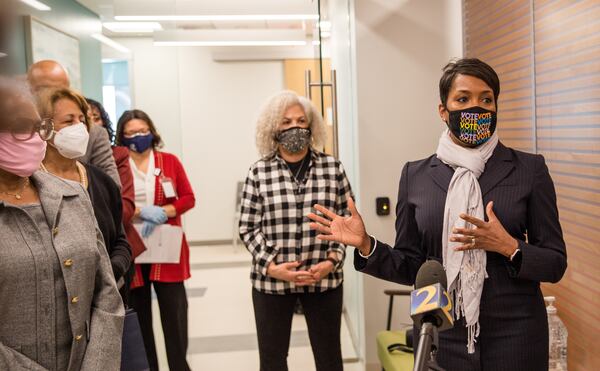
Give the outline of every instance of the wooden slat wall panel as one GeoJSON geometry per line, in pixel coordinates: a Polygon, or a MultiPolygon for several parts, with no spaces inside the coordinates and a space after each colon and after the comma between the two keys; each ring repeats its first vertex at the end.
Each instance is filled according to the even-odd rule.
{"type": "Polygon", "coordinates": [[[559,312],[569,331],[569,370],[600,370],[600,313],[597,309],[600,305],[600,0],[463,0],[463,15],[465,55],[482,59],[494,67],[500,76],[501,84],[498,130],[502,141],[510,147],[543,154],[555,183],[561,220],[568,251],[569,268],[562,281],[555,285],[543,284],[545,295],[556,295],[559,312]]]}
{"type": "Polygon", "coordinates": [[[463,4],[464,18],[465,51],[467,57],[476,57],[491,65],[498,73],[501,83],[501,92],[498,104],[498,132],[503,143],[516,149],[527,151],[534,151],[533,109],[532,68],[532,62],[531,8],[528,0],[495,1],[491,0],[465,0],[463,4]]]}
{"type": "Polygon", "coordinates": [[[538,150],[547,157],[549,169],[556,184],[559,209],[568,249],[569,268],[563,280],[556,285],[544,285],[544,293],[556,295],[559,312],[569,331],[569,370],[600,370],[600,343],[597,338],[600,333],[600,313],[596,310],[600,302],[600,28],[600,2],[596,0],[534,2],[535,67],[538,150]]]}

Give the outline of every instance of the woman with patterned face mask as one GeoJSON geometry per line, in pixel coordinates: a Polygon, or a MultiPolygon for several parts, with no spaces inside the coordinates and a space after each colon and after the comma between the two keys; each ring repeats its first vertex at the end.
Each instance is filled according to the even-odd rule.
{"type": "Polygon", "coordinates": [[[0,78],[0,304],[0,370],[97,370],[99,365],[108,370],[119,370],[124,310],[114,279],[109,258],[97,227],[93,208],[83,187],[77,183],[69,182],[39,170],[48,146],[46,141],[53,134],[52,120],[41,120],[26,87],[20,87],[17,82],[0,78]]]}
{"type": "Polygon", "coordinates": [[[261,371],[287,370],[287,358],[294,307],[297,300],[301,302],[306,319],[317,370],[337,371],[343,369],[340,340],[343,282],[342,266],[345,256],[345,246],[338,243],[319,241],[303,219],[315,203],[325,204],[341,216],[348,213],[348,200],[351,195],[350,185],[340,162],[318,150],[325,142],[325,129],[322,118],[310,101],[286,90],[270,98],[260,114],[257,127],[257,147],[263,158],[251,166],[243,189],[239,230],[242,239],[253,257],[251,273],[252,293],[258,338],[261,371]]]}
{"type": "MultiPolygon", "coordinates": [[[[82,96],[70,89],[59,89],[42,92],[38,98],[38,108],[43,117],[51,119],[53,123],[53,130],[48,141],[48,146],[45,157],[41,166],[42,170],[62,178],[79,183],[88,191],[95,213],[98,224],[104,238],[104,243],[109,254],[115,278],[121,288],[123,287],[122,279],[129,268],[131,263],[131,250],[122,225],[122,202],[119,188],[113,180],[99,168],[89,164],[83,164],[76,160],[86,151],[89,137],[88,133],[89,121],[87,114],[89,108],[85,100],[82,96]]],[[[122,290],[123,298],[126,302],[125,294],[126,290],[122,290]]]]}
{"type": "Polygon", "coordinates": [[[487,64],[477,59],[460,59],[445,66],[439,85],[440,96],[439,115],[445,126],[440,138],[436,154],[426,159],[407,163],[402,172],[398,196],[395,245],[392,247],[368,235],[361,217],[352,204],[352,216],[348,218],[338,216],[322,204],[315,209],[324,215],[309,214],[313,228],[319,231],[321,239],[337,241],[355,246],[355,268],[370,275],[406,285],[414,285],[419,267],[429,259],[443,261],[449,293],[453,304],[454,328],[439,333],[438,362],[446,370],[506,370],[537,371],[548,370],[548,321],[539,282],[559,282],[567,267],[566,249],[558,216],[554,186],[543,157],[505,147],[499,140],[496,128],[500,83],[496,72],[487,64]]]}

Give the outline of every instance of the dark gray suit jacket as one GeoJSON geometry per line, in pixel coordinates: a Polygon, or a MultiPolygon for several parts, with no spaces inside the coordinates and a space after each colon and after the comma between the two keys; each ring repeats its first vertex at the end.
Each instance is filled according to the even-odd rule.
{"type": "Polygon", "coordinates": [[[121,184],[118,170],[113,155],[111,144],[106,129],[100,126],[95,125],[91,125],[89,132],[89,140],[86,154],[78,160],[84,163],[88,163],[101,169],[115,181],[119,189],[121,189],[121,184]]]}
{"type": "MultiPolygon", "coordinates": [[[[454,328],[440,334],[440,350],[437,361],[448,370],[548,370],[548,334],[547,319],[539,282],[558,282],[567,268],[566,250],[559,221],[554,186],[543,157],[510,149],[499,143],[479,180],[484,204],[494,200],[494,211],[506,230],[518,240],[522,255],[515,264],[497,253],[487,253],[487,270],[489,277],[485,282],[480,308],[481,333],[476,344],[476,354],[467,354],[467,334],[463,322],[459,321],[454,328]]],[[[396,215],[396,240],[393,248],[378,240],[374,253],[366,260],[355,251],[355,269],[386,280],[408,285],[414,284],[418,268],[428,259],[442,260],[442,231],[444,208],[448,187],[454,171],[434,155],[426,159],[406,164],[401,174],[396,215]]]]}

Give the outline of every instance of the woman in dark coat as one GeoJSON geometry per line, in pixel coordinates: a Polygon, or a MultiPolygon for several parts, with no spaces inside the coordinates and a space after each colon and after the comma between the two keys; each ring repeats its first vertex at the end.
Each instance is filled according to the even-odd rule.
{"type": "MultiPolygon", "coordinates": [[[[122,222],[126,235],[127,240],[131,248],[131,259],[132,261],[146,249],[144,245],[141,237],[134,227],[133,222],[136,208],[135,203],[135,197],[134,180],[130,162],[129,150],[125,147],[115,145],[115,131],[109,116],[101,103],[89,98],[85,98],[90,108],[89,115],[92,124],[104,128],[107,132],[110,142],[113,143],[112,150],[114,160],[117,166],[121,187],[122,209],[122,222]]],[[[120,290],[125,304],[128,304],[130,286],[135,272],[134,264],[131,264],[129,270],[123,277],[124,283],[120,290]]]]}
{"type": "Polygon", "coordinates": [[[315,207],[324,217],[310,213],[311,226],[321,233],[320,238],[356,246],[355,269],[376,277],[406,285],[414,284],[418,269],[426,260],[433,259],[444,262],[455,318],[454,328],[439,334],[438,363],[447,370],[503,370],[544,371],[548,369],[548,326],[540,282],[558,282],[567,268],[566,250],[559,221],[554,187],[543,157],[518,151],[504,146],[495,134],[497,103],[500,87],[498,76],[490,66],[477,59],[461,59],[446,66],[440,82],[440,97],[439,114],[448,127],[441,136],[437,152],[428,158],[406,164],[401,175],[396,215],[396,240],[394,248],[367,235],[364,224],[353,203],[349,206],[354,215],[345,219],[320,206],[315,207]]]}

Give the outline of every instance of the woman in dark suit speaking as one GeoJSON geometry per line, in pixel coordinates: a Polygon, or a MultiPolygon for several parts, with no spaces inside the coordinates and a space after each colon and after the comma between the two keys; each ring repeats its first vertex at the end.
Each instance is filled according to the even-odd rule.
{"type": "Polygon", "coordinates": [[[497,100],[501,87],[497,74],[489,65],[477,59],[461,59],[445,66],[439,85],[440,95],[439,114],[447,127],[441,135],[436,153],[428,158],[405,164],[401,175],[396,213],[396,240],[393,248],[367,234],[363,221],[352,201],[350,205],[351,217],[339,216],[319,205],[314,206],[323,216],[309,213],[312,228],[320,232],[319,238],[355,246],[355,269],[376,277],[406,285],[414,284],[418,269],[426,260],[433,259],[443,262],[448,281],[448,290],[452,298],[455,320],[454,328],[440,333],[439,364],[448,370],[507,370],[539,371],[548,369],[548,323],[539,282],[559,282],[566,269],[566,250],[559,221],[554,186],[543,157],[514,150],[499,143],[496,127],[497,100]]]}

